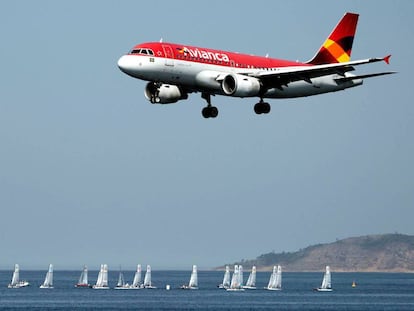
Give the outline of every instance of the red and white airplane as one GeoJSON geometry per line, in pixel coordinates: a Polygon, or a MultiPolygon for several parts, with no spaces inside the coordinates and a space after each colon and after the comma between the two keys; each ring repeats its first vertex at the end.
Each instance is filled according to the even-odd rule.
{"type": "Polygon", "coordinates": [[[122,56],[118,61],[119,69],[132,77],[148,81],[145,90],[145,97],[152,103],[165,104],[174,103],[180,100],[188,98],[188,94],[194,92],[201,92],[202,98],[206,100],[207,105],[202,111],[203,118],[216,118],[219,110],[211,104],[211,95],[222,95],[236,97],[257,97],[261,99],[254,107],[254,111],[258,114],[266,114],[270,112],[270,105],[262,99],[267,98],[291,98],[308,96],[337,91],[361,85],[365,78],[391,74],[396,72],[385,72],[357,75],[351,74],[355,66],[382,61],[389,63],[390,55],[382,58],[372,58],[354,61],[350,61],[351,51],[359,14],[346,13],[312,59],[304,63],[293,61],[270,58],[164,42],[153,42],[138,44],[126,55],[122,56]]]}

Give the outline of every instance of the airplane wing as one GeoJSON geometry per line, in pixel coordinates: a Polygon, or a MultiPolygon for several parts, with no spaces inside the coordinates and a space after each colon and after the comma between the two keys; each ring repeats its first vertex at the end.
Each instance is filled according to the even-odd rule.
{"type": "Polygon", "coordinates": [[[286,85],[291,82],[302,80],[311,83],[311,79],[314,78],[333,74],[337,74],[345,77],[336,80],[346,81],[342,79],[351,80],[361,78],[365,78],[394,73],[395,72],[387,72],[372,74],[361,76],[346,77],[343,75],[347,72],[355,70],[353,66],[383,61],[389,64],[389,59],[391,55],[381,58],[372,58],[360,60],[338,63],[334,63],[310,66],[284,67],[274,68],[269,70],[248,74],[247,75],[260,79],[266,87],[275,87],[280,88],[284,85],[286,85]]]}

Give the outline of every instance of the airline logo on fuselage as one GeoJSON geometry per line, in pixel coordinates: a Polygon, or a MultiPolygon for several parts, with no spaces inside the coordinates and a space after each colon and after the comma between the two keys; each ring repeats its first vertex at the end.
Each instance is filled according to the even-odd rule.
{"type": "Polygon", "coordinates": [[[180,54],[189,55],[190,57],[197,58],[202,58],[202,59],[218,61],[224,62],[228,62],[230,61],[228,55],[223,53],[203,50],[201,50],[197,48],[192,49],[185,47],[181,47],[183,48],[177,48],[177,49],[180,54]]]}

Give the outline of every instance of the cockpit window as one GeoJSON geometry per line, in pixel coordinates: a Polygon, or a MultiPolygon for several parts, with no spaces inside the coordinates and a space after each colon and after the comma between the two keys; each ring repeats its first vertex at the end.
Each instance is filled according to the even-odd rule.
{"type": "Polygon", "coordinates": [[[129,53],[132,54],[140,54],[141,49],[134,49],[129,53]]]}
{"type": "Polygon", "coordinates": [[[139,49],[133,49],[130,53],[130,54],[134,54],[149,55],[154,55],[153,51],[150,49],[141,48],[139,49]]]}

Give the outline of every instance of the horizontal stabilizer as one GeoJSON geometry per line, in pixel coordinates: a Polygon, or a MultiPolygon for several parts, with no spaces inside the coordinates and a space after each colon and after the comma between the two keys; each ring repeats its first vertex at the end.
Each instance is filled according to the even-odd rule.
{"type": "Polygon", "coordinates": [[[392,54],[385,56],[383,59],[386,64],[390,64],[390,60],[389,62],[391,55],[392,54]]]}
{"type": "Polygon", "coordinates": [[[354,76],[343,77],[335,79],[336,82],[345,82],[359,79],[363,79],[373,77],[381,76],[386,75],[398,73],[393,71],[391,72],[385,72],[369,74],[354,76]]]}

